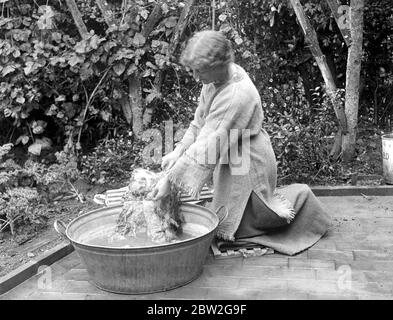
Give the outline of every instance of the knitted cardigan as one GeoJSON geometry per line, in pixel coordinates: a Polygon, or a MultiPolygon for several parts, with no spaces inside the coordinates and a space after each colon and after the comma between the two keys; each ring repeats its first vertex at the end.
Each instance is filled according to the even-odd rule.
{"type": "Polygon", "coordinates": [[[176,149],[182,154],[175,164],[168,172],[169,180],[180,188],[197,198],[201,189],[209,180],[213,179],[214,194],[211,209],[216,210],[222,205],[226,206],[229,212],[228,217],[217,227],[217,237],[222,239],[231,241],[235,240],[234,235],[241,221],[248,200],[253,190],[265,204],[279,216],[286,219],[289,224],[294,217],[295,213],[290,202],[276,191],[276,183],[277,173],[276,160],[269,136],[262,126],[263,122],[263,113],[260,96],[256,88],[244,69],[235,64],[230,64],[234,75],[226,84],[217,87],[213,84],[203,85],[198,106],[195,112],[194,118],[176,149]]]}

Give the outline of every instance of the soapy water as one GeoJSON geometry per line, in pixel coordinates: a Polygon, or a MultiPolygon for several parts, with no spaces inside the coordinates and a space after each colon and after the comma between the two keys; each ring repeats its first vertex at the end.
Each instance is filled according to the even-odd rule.
{"type": "Polygon", "coordinates": [[[184,241],[204,235],[210,231],[208,228],[202,225],[193,223],[184,223],[182,227],[182,232],[178,235],[177,239],[170,242],[160,242],[162,243],[153,242],[147,234],[146,229],[142,229],[137,232],[135,236],[123,236],[116,232],[116,227],[114,226],[99,229],[84,235],[84,237],[80,239],[80,242],[88,245],[118,248],[148,247],[162,245],[184,241]]]}

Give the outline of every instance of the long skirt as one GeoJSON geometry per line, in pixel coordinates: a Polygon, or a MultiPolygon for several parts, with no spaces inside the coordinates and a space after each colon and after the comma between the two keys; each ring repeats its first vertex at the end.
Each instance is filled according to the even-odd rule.
{"type": "Polygon", "coordinates": [[[284,254],[293,255],[298,253],[314,245],[328,230],[331,224],[331,219],[323,205],[306,184],[294,184],[278,189],[278,191],[291,202],[297,214],[290,224],[284,219],[280,217],[267,207],[263,201],[253,192],[249,199],[240,224],[235,234],[235,241],[227,241],[217,240],[216,245],[221,249],[225,248],[229,249],[247,248],[255,246],[259,246],[267,247],[284,254]]]}

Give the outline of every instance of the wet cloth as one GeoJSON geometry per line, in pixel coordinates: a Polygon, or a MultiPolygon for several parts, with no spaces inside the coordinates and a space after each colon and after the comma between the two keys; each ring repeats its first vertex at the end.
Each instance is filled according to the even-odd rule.
{"type": "Polygon", "coordinates": [[[224,205],[228,208],[229,215],[219,226],[217,230],[217,237],[229,241],[235,240],[235,233],[239,226],[250,195],[254,192],[274,213],[289,223],[294,219],[295,212],[290,202],[276,190],[277,170],[275,157],[269,136],[263,127],[263,111],[259,94],[252,81],[244,70],[236,64],[231,64],[231,79],[223,85],[208,84],[203,86],[198,106],[195,112],[195,116],[183,138],[176,148],[182,155],[168,173],[170,181],[191,195],[197,197],[203,185],[213,178],[214,192],[212,206],[213,211],[224,205]]]}

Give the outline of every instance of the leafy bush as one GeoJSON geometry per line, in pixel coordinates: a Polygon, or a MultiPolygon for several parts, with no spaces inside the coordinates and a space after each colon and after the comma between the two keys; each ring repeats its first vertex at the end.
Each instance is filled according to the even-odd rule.
{"type": "Polygon", "coordinates": [[[329,155],[333,140],[333,134],[336,130],[335,117],[327,97],[321,92],[321,88],[316,88],[313,94],[314,105],[310,105],[304,97],[304,90],[301,83],[297,83],[292,86],[285,85],[278,88],[268,87],[263,94],[263,104],[266,114],[266,128],[272,138],[273,147],[276,155],[279,171],[279,181],[282,185],[293,181],[313,183],[318,182],[318,176],[331,176],[339,172],[337,162],[331,160],[329,155]]]}
{"type": "Polygon", "coordinates": [[[102,141],[93,151],[86,155],[83,155],[81,159],[81,172],[88,181],[94,184],[102,184],[106,183],[119,184],[129,179],[129,174],[133,167],[137,166],[141,161],[141,154],[142,146],[135,144],[131,135],[102,141]]]}
{"type": "Polygon", "coordinates": [[[156,103],[161,96],[160,90],[153,84],[159,71],[165,69],[181,72],[179,66],[171,61],[167,53],[170,39],[177,21],[181,5],[175,1],[169,1],[162,5],[162,17],[156,27],[148,36],[144,36],[142,31],[151,9],[155,5],[150,1],[139,1],[135,3],[136,12],[130,7],[119,7],[115,15],[122,17],[121,24],[104,28],[95,2],[84,0],[76,1],[91,31],[83,40],[76,34],[72,19],[64,2],[46,1],[21,1],[16,4],[6,2],[8,16],[1,18],[0,27],[4,33],[4,38],[0,40],[0,57],[3,63],[0,67],[0,72],[3,78],[0,84],[0,111],[8,118],[12,118],[17,129],[10,139],[17,144],[29,145],[37,138],[56,136],[55,144],[79,150],[88,143],[89,131],[95,130],[89,136],[94,138],[89,142],[96,145],[98,139],[106,136],[109,130],[122,124],[126,127],[131,121],[130,112],[122,101],[130,95],[127,81],[132,76],[140,77],[145,109],[156,103]],[[93,129],[98,124],[98,131],[93,129]]]}
{"type": "MultiPolygon", "coordinates": [[[[17,226],[26,224],[40,226],[46,222],[46,215],[41,204],[45,203],[45,200],[51,200],[60,193],[69,190],[69,186],[72,185],[72,181],[79,177],[76,160],[62,152],[56,152],[57,162],[49,166],[36,162],[32,160],[28,160],[22,165],[17,164],[13,159],[8,159],[4,161],[0,162],[0,231],[4,231],[8,226],[14,236],[17,231],[17,226]]],[[[11,151],[12,144],[0,146],[0,161],[11,151]]]]}

